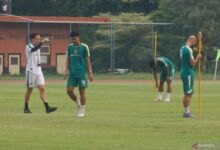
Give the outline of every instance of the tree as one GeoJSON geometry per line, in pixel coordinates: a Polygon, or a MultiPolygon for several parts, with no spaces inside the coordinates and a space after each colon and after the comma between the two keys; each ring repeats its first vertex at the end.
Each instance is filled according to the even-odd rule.
{"type": "MultiPolygon", "coordinates": [[[[204,47],[203,52],[204,56],[203,63],[203,70],[206,71],[207,66],[209,62],[207,62],[207,59],[208,55],[212,55],[213,51],[209,51],[214,48],[212,47],[219,46],[220,34],[219,29],[220,31],[220,11],[219,9],[220,5],[220,1],[218,0],[194,0],[188,1],[178,0],[172,1],[174,0],[168,0],[164,1],[160,1],[159,8],[154,14],[152,18],[155,21],[159,21],[170,22],[174,23],[172,27],[173,28],[169,30],[169,32],[178,37],[183,37],[180,39],[186,38],[191,34],[197,34],[199,30],[203,32],[203,39],[204,47]]],[[[176,55],[178,55],[177,52],[176,55]]]]}
{"type": "Polygon", "coordinates": [[[0,1],[0,13],[3,13],[3,6],[4,2],[1,0],[0,1]]]}
{"type": "Polygon", "coordinates": [[[18,15],[35,16],[54,16],[52,15],[56,12],[54,0],[13,0],[12,3],[12,14],[18,15]]]}
{"type": "Polygon", "coordinates": [[[73,0],[20,0],[13,0],[12,2],[12,6],[13,14],[18,15],[23,15],[44,16],[42,15],[49,16],[90,16],[97,15],[100,13],[106,13],[110,12],[112,14],[118,14],[122,12],[135,12],[144,13],[146,14],[154,10],[158,7],[159,1],[160,0],[73,0]]]}
{"type": "MultiPolygon", "coordinates": [[[[137,72],[141,72],[149,70],[148,61],[153,58],[153,53],[151,45],[151,36],[149,38],[150,26],[137,25],[115,25],[114,29],[115,39],[116,62],[116,68],[127,68],[137,72]],[[147,37],[148,34],[148,39],[147,37]]],[[[110,32],[108,28],[99,28],[95,33],[98,38],[94,43],[94,50],[92,53],[98,63],[93,66],[101,66],[97,70],[103,68],[103,63],[105,65],[104,69],[107,69],[106,66],[109,67],[109,63],[105,64],[105,63],[111,61],[109,60],[110,54],[110,48],[109,44],[110,32]]],[[[112,21],[119,22],[123,21],[126,22],[131,22],[131,20],[135,22],[150,22],[149,17],[141,13],[122,13],[118,15],[111,15],[110,13],[100,14],[99,16],[111,18],[112,21]]]]}

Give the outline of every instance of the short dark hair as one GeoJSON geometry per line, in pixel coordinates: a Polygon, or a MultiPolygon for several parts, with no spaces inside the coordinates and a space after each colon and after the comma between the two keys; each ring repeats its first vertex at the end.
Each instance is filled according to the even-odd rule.
{"type": "Polygon", "coordinates": [[[155,67],[156,64],[154,59],[153,59],[149,62],[149,66],[154,69],[155,69],[156,65],[155,67]]]}
{"type": "Polygon", "coordinates": [[[30,35],[30,39],[34,39],[36,36],[41,35],[38,33],[31,33],[30,35]]]}
{"type": "Polygon", "coordinates": [[[78,37],[79,36],[79,32],[73,31],[70,33],[70,37],[78,37]]]}

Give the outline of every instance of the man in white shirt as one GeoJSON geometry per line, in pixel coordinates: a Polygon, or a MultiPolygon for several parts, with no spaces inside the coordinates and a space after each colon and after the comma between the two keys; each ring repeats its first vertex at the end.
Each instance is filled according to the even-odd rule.
{"type": "Polygon", "coordinates": [[[49,42],[49,41],[48,37],[41,41],[41,38],[39,34],[37,33],[32,33],[30,36],[31,41],[32,42],[27,45],[26,46],[26,55],[27,59],[26,72],[26,77],[27,89],[25,95],[25,100],[24,113],[31,113],[31,112],[28,105],[31,93],[32,93],[34,87],[36,87],[39,89],[41,100],[43,101],[46,111],[46,113],[48,113],[56,111],[57,107],[50,107],[48,103],[47,98],[45,91],[45,82],[41,67],[40,52],[40,48],[45,42],[49,42]]]}

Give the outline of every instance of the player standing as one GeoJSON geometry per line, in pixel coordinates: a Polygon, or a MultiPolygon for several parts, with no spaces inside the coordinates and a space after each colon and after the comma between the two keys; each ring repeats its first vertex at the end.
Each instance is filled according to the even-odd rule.
{"type": "Polygon", "coordinates": [[[68,47],[67,54],[66,64],[65,75],[64,73],[65,79],[69,73],[69,76],[67,82],[67,93],[72,100],[76,103],[78,111],[77,113],[77,117],[84,117],[85,113],[86,101],[86,96],[85,89],[87,88],[88,84],[87,78],[87,74],[88,72],[89,79],[92,83],[93,79],[93,74],[90,59],[90,54],[88,46],[80,41],[79,34],[78,32],[71,32],[70,35],[72,42],[68,47]],[[80,100],[79,100],[74,92],[74,87],[78,87],[79,89],[80,96],[80,100]]]}
{"type": "MultiPolygon", "coordinates": [[[[193,117],[191,113],[189,107],[191,99],[193,94],[194,78],[194,67],[202,56],[198,53],[195,59],[194,58],[193,54],[193,50],[192,48],[197,45],[197,40],[196,36],[193,36],[193,35],[189,37],[185,45],[182,46],[180,50],[181,63],[181,67],[180,74],[182,80],[184,93],[183,103],[184,111],[183,117],[188,118],[193,117]]],[[[197,36],[202,37],[202,33],[200,31],[197,36]]]]}
{"type": "Polygon", "coordinates": [[[30,97],[34,87],[37,87],[39,90],[41,99],[43,102],[47,113],[49,113],[55,111],[56,111],[57,107],[50,107],[48,103],[47,98],[45,91],[45,82],[41,67],[40,54],[40,48],[45,42],[49,42],[49,39],[45,38],[45,39],[41,41],[41,38],[39,34],[37,33],[32,33],[30,36],[31,41],[32,42],[27,45],[26,46],[26,56],[27,60],[26,71],[26,77],[27,89],[25,95],[25,102],[24,113],[31,113],[31,112],[28,105],[30,97]]]}
{"type": "Polygon", "coordinates": [[[159,57],[154,60],[154,59],[150,61],[149,65],[153,70],[153,74],[156,84],[157,89],[158,87],[158,94],[156,99],[154,100],[157,101],[162,101],[163,91],[163,87],[165,82],[167,82],[167,93],[166,97],[164,101],[166,102],[170,102],[171,95],[172,91],[172,82],[174,75],[175,69],[175,65],[168,59],[164,57],[159,57]],[[160,78],[159,89],[158,86],[158,82],[157,77],[156,68],[159,68],[160,70],[160,78]]]}

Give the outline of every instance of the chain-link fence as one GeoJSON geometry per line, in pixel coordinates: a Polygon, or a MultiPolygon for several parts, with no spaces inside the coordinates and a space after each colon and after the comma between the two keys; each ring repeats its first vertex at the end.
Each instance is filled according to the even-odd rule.
{"type": "MultiPolygon", "coordinates": [[[[64,72],[65,64],[65,55],[67,47],[70,42],[69,35],[70,31],[78,31],[82,42],[88,44],[91,53],[91,57],[94,73],[111,73],[113,74],[131,72],[152,72],[148,65],[149,61],[154,58],[154,51],[156,46],[157,56],[163,56],[169,58],[175,65],[178,72],[180,65],[179,49],[185,42],[188,36],[189,35],[173,34],[172,31],[173,25],[168,23],[147,23],[135,22],[131,23],[127,22],[104,22],[100,23],[92,22],[64,22],[60,23],[54,22],[32,22],[27,19],[22,22],[15,21],[11,22],[0,22],[0,74],[18,74],[24,72],[26,63],[25,46],[29,40],[28,35],[33,32],[40,33],[42,38],[45,37],[51,37],[51,42],[44,45],[41,49],[41,56],[42,66],[45,72],[50,73],[57,73],[61,74],[64,72]],[[157,33],[157,39],[155,39],[155,33],[157,33]],[[155,46],[155,40],[157,41],[155,46]]],[[[215,60],[216,53],[215,48],[208,49],[205,45],[204,47],[202,65],[202,69],[207,78],[213,78],[214,74],[215,60]]],[[[217,70],[220,70],[219,66],[217,70]]]]}

